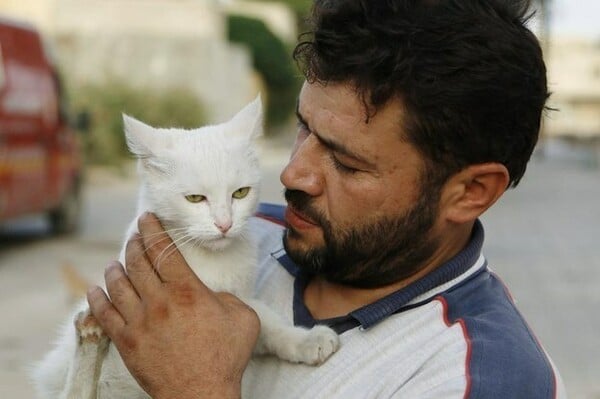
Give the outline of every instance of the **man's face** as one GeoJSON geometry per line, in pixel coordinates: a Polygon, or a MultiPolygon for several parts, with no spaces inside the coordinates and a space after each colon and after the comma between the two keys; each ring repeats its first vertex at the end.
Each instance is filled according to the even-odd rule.
{"type": "Polygon", "coordinates": [[[402,107],[400,101],[392,101],[378,111],[367,123],[364,105],[351,86],[336,84],[323,85],[305,83],[300,93],[298,109],[298,134],[291,160],[281,175],[288,203],[286,218],[288,228],[284,236],[284,245],[290,257],[309,273],[320,275],[332,282],[361,287],[374,287],[386,285],[415,274],[425,260],[431,257],[438,245],[431,230],[437,218],[438,190],[423,179],[425,164],[414,147],[401,139],[402,107]]]}

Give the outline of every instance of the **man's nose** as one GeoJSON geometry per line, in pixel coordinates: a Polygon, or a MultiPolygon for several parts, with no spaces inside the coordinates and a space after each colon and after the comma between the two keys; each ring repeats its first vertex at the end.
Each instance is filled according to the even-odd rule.
{"type": "Polygon", "coordinates": [[[319,141],[312,135],[310,135],[300,142],[297,141],[291,158],[289,162],[280,175],[280,179],[282,183],[287,189],[303,191],[313,197],[321,194],[324,187],[324,178],[321,172],[321,165],[319,161],[320,154],[319,141]]]}

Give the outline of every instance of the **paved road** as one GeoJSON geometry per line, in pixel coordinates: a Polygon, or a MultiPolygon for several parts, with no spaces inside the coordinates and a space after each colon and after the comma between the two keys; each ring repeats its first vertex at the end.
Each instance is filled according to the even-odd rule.
{"type": "MultiPolygon", "coordinates": [[[[600,311],[600,210],[600,169],[592,163],[590,155],[551,151],[550,158],[533,160],[526,177],[519,188],[508,193],[483,219],[486,230],[485,251],[492,267],[508,284],[519,306],[561,370],[571,398],[600,399],[600,311]]],[[[85,218],[81,235],[71,238],[51,238],[45,236],[43,223],[35,219],[11,227],[9,233],[0,234],[0,398],[31,398],[32,391],[25,369],[49,349],[57,324],[64,320],[72,306],[60,276],[60,267],[66,263],[72,264],[90,280],[101,281],[104,265],[118,253],[122,234],[134,211],[135,184],[130,169],[122,176],[98,170],[92,171],[85,195],[85,218]]],[[[263,164],[267,180],[276,183],[278,170],[287,158],[287,149],[267,145],[263,164]]],[[[281,187],[277,184],[270,184],[263,190],[263,199],[281,202],[281,187]]]]}
{"type": "Polygon", "coordinates": [[[600,187],[600,172],[597,159],[586,153],[580,156],[574,155],[534,161],[522,185],[507,194],[483,219],[487,234],[485,252],[491,265],[509,286],[518,305],[560,369],[571,398],[600,398],[600,292],[600,187]]]}

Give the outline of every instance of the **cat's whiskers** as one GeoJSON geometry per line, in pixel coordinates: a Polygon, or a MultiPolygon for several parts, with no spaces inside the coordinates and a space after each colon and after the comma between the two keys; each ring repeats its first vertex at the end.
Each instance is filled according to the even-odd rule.
{"type": "MultiPolygon", "coordinates": [[[[166,259],[170,254],[179,249],[180,250],[191,242],[193,246],[196,245],[197,240],[195,237],[187,235],[189,236],[183,236],[163,250],[164,256],[166,259]],[[164,252],[170,251],[171,252],[166,253],[164,252]]],[[[160,268],[160,261],[157,261],[156,269],[160,268]]],[[[158,257],[162,256],[162,254],[158,257]]]]}
{"type": "Polygon", "coordinates": [[[160,266],[161,260],[168,257],[179,248],[181,248],[187,244],[190,241],[195,239],[194,237],[184,233],[182,233],[177,237],[173,237],[173,241],[165,248],[161,252],[157,257],[155,262],[157,271],[160,266]]]}
{"type": "MultiPolygon", "coordinates": [[[[145,254],[154,246],[166,240],[172,240],[179,241],[187,236],[185,230],[188,229],[184,227],[182,228],[175,228],[165,231],[169,233],[169,235],[165,235],[164,232],[148,234],[146,237],[150,237],[161,236],[158,240],[154,241],[149,247],[147,247],[143,254],[145,254]]],[[[161,252],[157,258],[157,268],[158,266],[158,261],[163,255],[165,251],[175,244],[173,241],[167,248],[161,252]]],[[[137,259],[134,259],[132,261],[136,263],[137,259]]],[[[150,273],[147,277],[151,277],[150,273]]],[[[167,256],[171,254],[167,254],[167,256]]]]}
{"type": "Polygon", "coordinates": [[[163,232],[159,232],[155,233],[147,234],[146,237],[151,237],[163,235],[166,233],[170,234],[169,235],[173,234],[177,234],[183,231],[183,232],[187,231],[188,228],[186,227],[182,227],[178,228],[172,228],[168,229],[163,232]]]}

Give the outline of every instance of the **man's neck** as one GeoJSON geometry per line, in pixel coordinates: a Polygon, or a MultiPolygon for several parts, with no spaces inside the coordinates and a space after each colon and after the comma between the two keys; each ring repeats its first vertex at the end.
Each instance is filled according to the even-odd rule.
{"type": "Polygon", "coordinates": [[[332,283],[318,276],[311,279],[306,288],[304,294],[304,298],[305,304],[311,313],[314,319],[326,319],[345,315],[368,304],[372,303],[401,288],[395,284],[380,288],[363,289],[332,283]]]}
{"type": "Polygon", "coordinates": [[[407,278],[386,286],[374,288],[359,288],[330,282],[319,276],[313,278],[308,284],[304,293],[304,302],[314,319],[319,320],[332,318],[346,315],[351,312],[374,302],[409,285],[427,275],[458,254],[468,243],[471,233],[471,227],[454,234],[442,244],[434,254],[420,267],[418,272],[407,278]]]}

